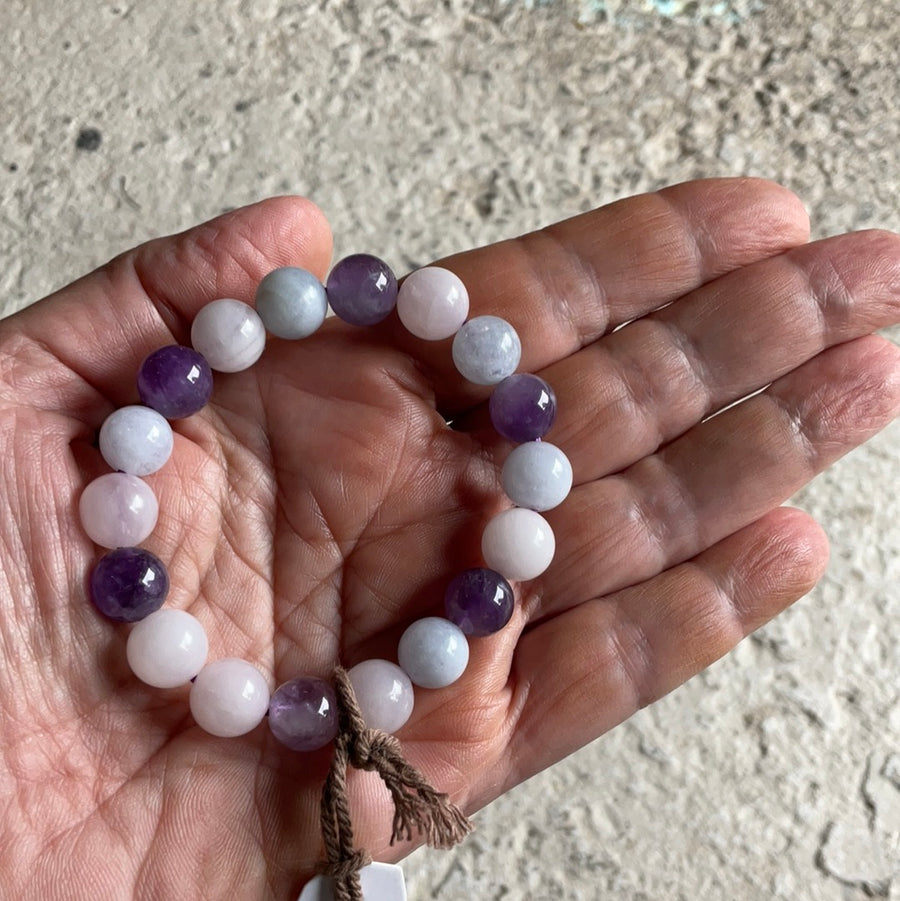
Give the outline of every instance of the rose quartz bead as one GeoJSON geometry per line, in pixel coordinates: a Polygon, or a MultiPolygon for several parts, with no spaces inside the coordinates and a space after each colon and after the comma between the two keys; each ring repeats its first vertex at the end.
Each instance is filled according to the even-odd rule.
{"type": "Polygon", "coordinates": [[[347,672],[367,727],[392,733],[400,729],[409,718],[413,710],[414,698],[412,683],[406,673],[397,665],[385,660],[370,659],[353,667],[347,672]]]}
{"type": "Polygon", "coordinates": [[[126,646],[126,656],[133,673],[146,684],[160,688],[174,688],[186,684],[200,672],[206,661],[208,650],[208,639],[201,623],[191,614],[178,609],[164,608],[152,613],[136,625],[129,635],[126,646]]]}
{"type": "Polygon", "coordinates": [[[270,694],[265,678],[251,663],[237,658],[225,658],[206,665],[196,677],[190,692],[190,710],[197,724],[207,732],[220,737],[236,737],[251,731],[262,721],[268,709],[270,694]]]}
{"type": "Polygon", "coordinates": [[[247,369],[259,359],[265,347],[265,329],[261,319],[254,309],[239,300],[226,298],[213,301],[200,309],[193,322],[191,330],[191,341],[193,348],[205,358],[213,370],[230,373],[247,369]]]}
{"type": "Polygon", "coordinates": [[[455,274],[441,267],[426,267],[410,274],[400,287],[397,300],[397,312],[403,324],[413,335],[426,340],[439,340],[448,338],[455,334],[465,321],[469,311],[469,297],[465,285],[455,274]]]}
{"type": "Polygon", "coordinates": [[[136,476],[117,472],[103,475],[88,484],[81,496],[79,504],[80,517],[86,533],[97,544],[107,548],[126,547],[136,545],[145,540],[151,533],[156,524],[158,515],[158,502],[150,486],[136,476]]]}
{"type": "Polygon", "coordinates": [[[512,508],[498,514],[490,520],[484,531],[482,539],[482,553],[488,567],[498,572],[509,580],[529,580],[535,578],[546,570],[553,558],[555,550],[555,538],[549,524],[537,511],[521,508],[512,508]]]}

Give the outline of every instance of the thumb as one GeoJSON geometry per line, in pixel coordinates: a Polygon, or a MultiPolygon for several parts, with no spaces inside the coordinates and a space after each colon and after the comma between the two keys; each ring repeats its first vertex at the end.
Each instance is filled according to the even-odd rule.
{"type": "MultiPolygon", "coordinates": [[[[188,343],[191,323],[200,307],[219,297],[234,297],[251,303],[259,280],[275,267],[297,264],[324,278],[332,250],[331,232],[323,214],[310,200],[286,196],[268,199],[227,213],[176,235],[156,239],[120,255],[101,268],[39,302],[0,322],[0,348],[21,361],[24,347],[35,371],[59,372],[58,362],[84,378],[81,386],[56,384],[59,406],[70,403],[83,406],[85,382],[116,405],[133,401],[133,375],[142,358],[164,343],[188,343]]],[[[47,386],[39,378],[34,385],[44,403],[48,400],[47,386]]],[[[19,396],[18,401],[27,403],[30,398],[19,396]]]]}

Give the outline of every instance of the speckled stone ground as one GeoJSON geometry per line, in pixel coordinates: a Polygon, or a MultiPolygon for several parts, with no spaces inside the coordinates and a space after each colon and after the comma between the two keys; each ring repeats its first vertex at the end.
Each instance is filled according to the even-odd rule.
{"type": "MultiPolygon", "coordinates": [[[[629,193],[696,176],[739,173],[767,175],[791,186],[808,202],[817,236],[872,225],[900,227],[895,201],[900,171],[900,30],[896,0],[508,2],[224,0],[218,3],[6,0],[0,8],[3,87],[0,93],[0,297],[5,311],[29,302],[138,241],[268,194],[287,191],[308,194],[326,210],[337,237],[336,254],[375,249],[403,271],[443,253],[509,236],[629,193]]],[[[830,572],[815,593],[683,689],[477,815],[478,833],[453,853],[417,852],[406,865],[413,899],[469,899],[673,899],[900,899],[900,736],[896,647],[900,624],[900,520],[894,490],[900,470],[894,450],[900,428],[894,427],[829,472],[796,500],[823,520],[835,546],[830,572]]]]}

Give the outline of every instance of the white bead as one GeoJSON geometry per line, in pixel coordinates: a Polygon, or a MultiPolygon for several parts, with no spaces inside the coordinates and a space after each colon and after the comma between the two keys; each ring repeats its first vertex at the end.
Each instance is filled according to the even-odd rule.
{"type": "Polygon", "coordinates": [[[253,308],[239,300],[226,298],[213,301],[200,309],[193,322],[191,330],[191,341],[194,349],[204,356],[212,369],[222,372],[236,372],[249,368],[259,359],[265,347],[265,330],[262,320],[253,308]]]}
{"type": "Polygon", "coordinates": [[[347,672],[367,727],[392,733],[400,729],[410,717],[414,703],[413,687],[408,676],[399,666],[386,660],[370,659],[354,666],[347,672]]]}
{"type": "MultiPolygon", "coordinates": [[[[374,862],[360,869],[359,874],[363,901],[407,901],[407,893],[401,868],[397,865],[374,862]]],[[[301,892],[298,901],[335,901],[333,877],[321,875],[315,877],[306,884],[301,892]]]]}
{"type": "Polygon", "coordinates": [[[85,531],[94,542],[106,548],[129,547],[139,544],[149,536],[155,527],[158,516],[158,501],[152,489],[138,477],[124,473],[117,472],[101,475],[86,486],[79,501],[79,513],[85,531]]]}
{"type": "Polygon", "coordinates": [[[207,732],[220,737],[234,737],[242,735],[254,729],[266,715],[270,694],[265,678],[251,663],[237,658],[225,658],[206,665],[197,676],[190,691],[190,710],[197,724],[207,732]]]}
{"type": "Polygon", "coordinates": [[[148,407],[139,405],[130,405],[118,409],[108,416],[101,427],[99,435],[99,448],[104,459],[112,469],[138,476],[148,475],[159,470],[169,460],[173,447],[173,433],[168,421],[158,412],[148,407]]]}
{"type": "Polygon", "coordinates": [[[399,317],[406,328],[414,335],[426,340],[439,340],[451,337],[465,322],[469,308],[469,297],[466,287],[457,275],[441,267],[432,266],[420,269],[408,275],[399,289],[396,306],[399,317]]]}
{"type": "Polygon", "coordinates": [[[572,467],[566,455],[555,445],[542,441],[533,441],[519,445],[509,455],[502,468],[502,482],[505,493],[516,505],[538,511],[546,511],[559,505],[569,494],[573,479],[572,467]]]}
{"type": "Polygon", "coordinates": [[[498,514],[488,522],[482,537],[482,554],[488,567],[495,570],[509,580],[529,580],[535,578],[546,570],[552,560],[555,550],[555,539],[549,523],[537,512],[522,508],[512,508],[498,514]]]}
{"type": "Polygon", "coordinates": [[[400,666],[416,686],[433,689],[445,687],[455,682],[464,673],[469,657],[469,646],[465,635],[458,626],[446,619],[438,617],[426,617],[411,624],[402,635],[398,647],[398,659],[400,666]]]}
{"type": "Polygon", "coordinates": [[[132,671],[141,681],[158,688],[174,688],[186,684],[200,672],[206,661],[208,650],[208,639],[201,623],[189,613],[181,610],[166,608],[156,611],[137,623],[129,635],[126,647],[127,660],[132,671]]]}

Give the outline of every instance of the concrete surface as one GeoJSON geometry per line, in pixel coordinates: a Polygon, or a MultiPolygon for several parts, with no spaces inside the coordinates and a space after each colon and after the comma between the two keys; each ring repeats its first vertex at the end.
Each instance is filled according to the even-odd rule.
{"type": "MultiPolygon", "coordinates": [[[[283,190],[309,194],[325,209],[335,229],[338,255],[361,249],[379,252],[402,271],[447,252],[509,236],[626,194],[699,175],[754,173],[784,181],[806,199],[818,235],[872,225],[899,226],[896,202],[900,156],[900,29],[897,0],[520,2],[444,0],[186,3],[181,0],[4,0],[0,13],[3,76],[0,104],[0,293],[6,310],[36,298],[143,238],[186,226],[229,207],[283,190]]],[[[899,473],[896,426],[837,466],[797,500],[823,520],[835,546],[833,564],[819,589],[724,661],[610,735],[502,799],[477,817],[478,833],[453,853],[417,852],[406,866],[413,899],[463,899],[678,899],[900,899],[900,709],[897,686],[900,520],[893,490],[899,473]]]]}

